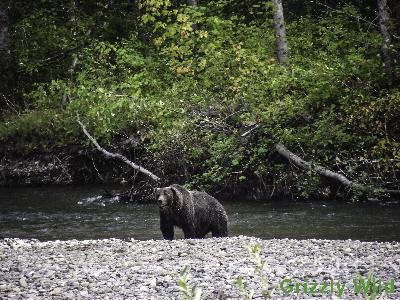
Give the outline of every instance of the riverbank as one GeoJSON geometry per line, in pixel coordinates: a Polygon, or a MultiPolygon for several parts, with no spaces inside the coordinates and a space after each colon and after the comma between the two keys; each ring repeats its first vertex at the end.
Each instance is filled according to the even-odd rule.
{"type": "Polygon", "coordinates": [[[98,183],[119,183],[130,170],[123,165],[121,166],[117,164],[112,160],[105,159],[102,155],[92,148],[72,147],[50,153],[34,153],[22,155],[15,155],[11,152],[4,154],[0,153],[0,183],[0,187],[25,186],[60,185],[98,183]]]}
{"type": "MultiPolygon", "coordinates": [[[[295,299],[295,288],[292,292],[289,284],[302,283],[306,280],[327,286],[315,295],[319,298],[332,299],[342,298],[351,299],[356,298],[353,279],[359,274],[366,278],[369,272],[385,282],[394,279],[394,291],[389,291],[385,299],[400,299],[399,275],[400,263],[400,243],[395,242],[387,243],[353,241],[311,240],[263,240],[242,236],[218,239],[161,241],[150,240],[146,241],[109,239],[101,240],[39,242],[35,240],[7,239],[0,240],[0,299],[183,299],[178,283],[179,273],[188,265],[190,276],[187,283],[192,288],[195,284],[202,289],[202,299],[238,299],[240,294],[235,282],[238,276],[242,276],[250,289],[256,289],[256,298],[260,296],[260,277],[255,274],[253,262],[244,247],[259,243],[261,251],[261,258],[267,262],[266,274],[271,288],[275,287],[274,298],[295,299]],[[285,297],[281,288],[288,293],[285,297]]],[[[304,286],[300,287],[300,298],[310,299],[314,296],[309,289],[304,295],[304,286]]]]}
{"type": "MultiPolygon", "coordinates": [[[[27,154],[14,153],[10,150],[4,153],[5,149],[0,149],[0,187],[33,187],[49,185],[116,184],[127,184],[134,189],[129,191],[125,188],[115,192],[114,196],[118,195],[125,202],[152,202],[154,182],[144,175],[135,173],[134,169],[118,160],[109,159],[96,149],[78,146],[71,146],[56,151],[48,152],[39,152],[27,154]]],[[[324,193],[306,194],[299,194],[290,187],[294,182],[286,186],[275,187],[264,183],[275,179],[271,177],[250,177],[242,182],[233,181],[229,183],[215,182],[207,188],[197,188],[205,190],[220,200],[235,198],[264,201],[288,199],[321,201],[326,200],[353,201],[363,201],[380,202],[388,204],[398,204],[400,199],[397,192],[390,194],[384,193],[358,195],[353,199],[350,192],[345,194],[338,193],[332,194],[326,188],[324,193]]],[[[186,184],[193,184],[189,177],[183,179],[183,174],[188,170],[181,170],[178,163],[165,167],[164,162],[143,157],[144,165],[162,177],[162,183],[166,186],[173,183],[186,184]]],[[[121,145],[122,153],[129,153],[129,149],[121,145]]]]}

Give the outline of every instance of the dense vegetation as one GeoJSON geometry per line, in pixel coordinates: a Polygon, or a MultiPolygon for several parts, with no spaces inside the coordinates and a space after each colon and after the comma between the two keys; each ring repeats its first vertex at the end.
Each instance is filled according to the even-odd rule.
{"type": "MultiPolygon", "coordinates": [[[[228,190],[260,192],[264,195],[320,196],[329,194],[327,187],[314,172],[298,170],[276,155],[274,145],[279,142],[303,158],[343,173],[350,179],[384,189],[399,189],[400,161],[400,87],[397,79],[384,71],[381,52],[382,41],[376,16],[377,1],[284,1],[290,65],[287,69],[277,63],[272,1],[255,0],[203,0],[196,6],[187,6],[185,1],[155,0],[127,1],[28,1],[16,0],[10,2],[10,43],[14,80],[6,101],[1,102],[0,140],[6,153],[29,155],[59,151],[70,145],[89,145],[76,121],[76,113],[102,145],[130,153],[131,157],[161,176],[214,192],[228,190]]],[[[389,4],[391,15],[389,30],[393,36],[390,52],[394,60],[394,73],[400,74],[397,65],[400,30],[400,7],[394,2],[389,4]]],[[[345,190],[342,196],[350,196],[345,190]]]]}

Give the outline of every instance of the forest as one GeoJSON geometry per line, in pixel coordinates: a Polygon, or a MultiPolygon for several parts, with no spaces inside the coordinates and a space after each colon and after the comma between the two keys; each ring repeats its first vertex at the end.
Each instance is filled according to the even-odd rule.
{"type": "Polygon", "coordinates": [[[126,182],[132,186],[149,185],[150,178],[118,161],[107,159],[84,134],[78,120],[105,150],[118,153],[160,177],[163,183],[180,183],[192,189],[204,190],[223,198],[235,195],[251,199],[287,198],[304,199],[384,200],[400,197],[400,98],[399,63],[400,53],[400,2],[383,0],[314,1],[284,0],[119,0],[100,1],[96,0],[40,1],[11,0],[0,2],[0,159],[4,185],[18,184],[14,169],[17,164],[60,164],[59,173],[51,173],[49,183],[126,182]]]}

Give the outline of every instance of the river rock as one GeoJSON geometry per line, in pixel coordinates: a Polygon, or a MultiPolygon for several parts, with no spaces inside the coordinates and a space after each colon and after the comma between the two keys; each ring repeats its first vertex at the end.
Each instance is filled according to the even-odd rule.
{"type": "Polygon", "coordinates": [[[26,288],[28,286],[25,278],[23,277],[21,277],[19,281],[21,287],[26,288]]]}
{"type": "Polygon", "coordinates": [[[0,239],[0,270],[4,270],[0,279],[0,299],[24,299],[28,298],[49,299],[179,299],[184,297],[179,286],[180,272],[186,268],[186,283],[191,290],[195,285],[202,288],[203,299],[216,299],[221,296],[227,299],[242,299],[236,281],[240,276],[247,285],[247,289],[256,291],[254,299],[262,299],[262,288],[260,275],[256,270],[256,265],[244,247],[260,244],[260,260],[266,263],[263,275],[268,281],[269,287],[275,290],[273,298],[286,299],[293,299],[298,296],[293,293],[283,293],[280,286],[284,278],[300,284],[306,280],[319,283],[332,280],[336,283],[344,283],[346,287],[344,296],[340,297],[334,292],[316,294],[311,296],[301,290],[298,299],[310,299],[316,297],[320,299],[352,299],[361,297],[355,295],[353,280],[357,273],[366,276],[371,271],[375,277],[387,282],[393,277],[395,281],[395,291],[387,294],[384,299],[400,299],[398,271],[400,266],[400,244],[395,242],[387,243],[351,241],[305,240],[264,240],[242,236],[227,238],[214,238],[199,240],[149,241],[108,239],[79,241],[73,240],[44,242],[16,239],[0,239]]]}

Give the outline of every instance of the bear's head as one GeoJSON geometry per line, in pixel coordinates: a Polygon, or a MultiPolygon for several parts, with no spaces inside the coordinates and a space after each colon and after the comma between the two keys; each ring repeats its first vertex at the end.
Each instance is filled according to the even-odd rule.
{"type": "Polygon", "coordinates": [[[159,209],[163,210],[171,208],[176,207],[180,202],[177,192],[177,190],[173,187],[165,187],[163,188],[157,188],[156,191],[156,199],[158,203],[159,209]]]}

